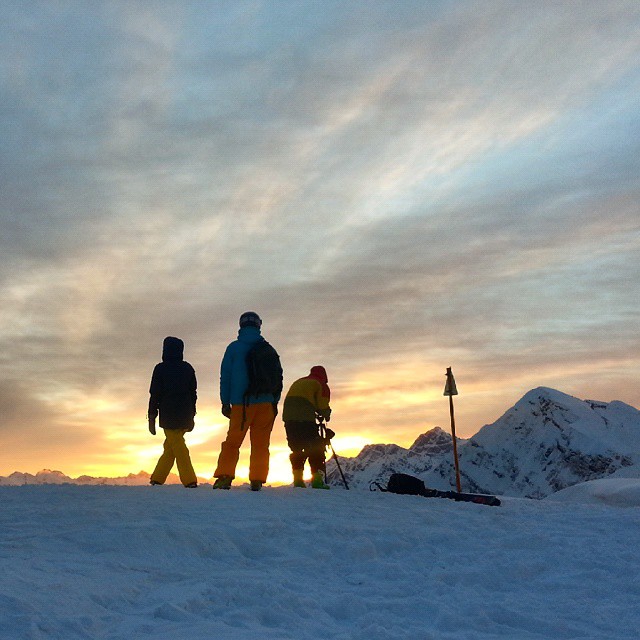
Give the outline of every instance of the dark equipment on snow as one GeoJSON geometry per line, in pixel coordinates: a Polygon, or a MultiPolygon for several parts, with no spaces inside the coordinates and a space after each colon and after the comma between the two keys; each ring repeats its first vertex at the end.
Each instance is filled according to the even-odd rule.
{"type": "Polygon", "coordinates": [[[457,501],[469,502],[491,506],[501,506],[501,501],[495,496],[480,494],[473,494],[450,491],[443,491],[434,489],[430,489],[425,486],[424,481],[418,478],[407,474],[399,473],[393,473],[390,477],[386,488],[382,487],[379,483],[375,482],[371,483],[370,490],[375,491],[374,484],[379,491],[408,495],[417,495],[425,497],[445,498],[457,501]]]}
{"type": "MultiPolygon", "coordinates": [[[[340,474],[346,490],[349,490],[349,487],[341,467],[336,453],[330,440],[335,436],[335,432],[331,429],[327,428],[322,417],[318,417],[317,420],[320,431],[320,435],[324,442],[326,448],[330,448],[332,455],[331,457],[335,462],[340,474]]],[[[325,483],[327,477],[326,466],[326,462],[325,460],[324,469],[325,483]]]]}

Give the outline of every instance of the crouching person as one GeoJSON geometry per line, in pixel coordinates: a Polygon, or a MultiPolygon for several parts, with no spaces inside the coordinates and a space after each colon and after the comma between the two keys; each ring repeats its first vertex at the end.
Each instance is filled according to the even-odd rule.
{"type": "Polygon", "coordinates": [[[186,432],[192,431],[194,427],[194,417],[196,413],[197,383],[194,369],[189,363],[183,360],[184,342],[178,338],[166,337],[163,344],[162,362],[156,365],[153,372],[150,388],[150,398],[148,414],[149,430],[152,435],[156,434],[155,421],[159,413],[159,424],[165,434],[164,451],[158,461],[149,483],[155,485],[163,485],[176,461],[179,475],[182,485],[188,488],[197,488],[197,479],[184,438],[186,432]]]}
{"type": "Polygon", "coordinates": [[[316,418],[330,421],[331,409],[329,405],[330,397],[327,374],[323,366],[313,366],[308,376],[296,380],[291,386],[284,400],[283,415],[288,445],[292,452],[290,456],[295,487],[306,488],[303,477],[305,463],[308,459],[312,477],[311,486],[314,488],[329,489],[324,477],[326,440],[320,433],[316,418]]]}

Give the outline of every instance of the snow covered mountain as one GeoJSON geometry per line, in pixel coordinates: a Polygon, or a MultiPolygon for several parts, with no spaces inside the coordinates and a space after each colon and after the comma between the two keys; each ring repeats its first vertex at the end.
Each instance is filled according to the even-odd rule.
{"type": "MultiPolygon", "coordinates": [[[[640,463],[640,411],[621,402],[606,403],[579,399],[549,388],[539,387],[529,392],[493,424],[485,426],[469,440],[457,440],[463,491],[540,498],[578,483],[605,477],[622,468],[640,463]]],[[[365,488],[375,481],[385,485],[391,472],[404,472],[421,477],[431,487],[445,490],[455,486],[451,436],[437,427],[419,437],[409,449],[391,445],[368,445],[354,458],[340,459],[341,465],[349,484],[355,488],[365,488]]],[[[340,476],[333,461],[328,465],[331,484],[341,484],[340,476]]]]}

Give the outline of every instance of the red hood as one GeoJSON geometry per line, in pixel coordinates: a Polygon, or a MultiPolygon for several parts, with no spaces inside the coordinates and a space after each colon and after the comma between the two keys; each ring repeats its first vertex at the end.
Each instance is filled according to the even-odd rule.
{"type": "Polygon", "coordinates": [[[320,382],[324,384],[328,383],[328,379],[326,371],[323,366],[315,366],[311,368],[310,373],[308,377],[316,379],[320,382]]]}
{"type": "Polygon", "coordinates": [[[328,384],[328,379],[326,371],[323,366],[315,366],[311,368],[310,373],[307,377],[316,380],[321,383],[322,387],[322,395],[328,399],[330,398],[330,390],[328,384]]]}

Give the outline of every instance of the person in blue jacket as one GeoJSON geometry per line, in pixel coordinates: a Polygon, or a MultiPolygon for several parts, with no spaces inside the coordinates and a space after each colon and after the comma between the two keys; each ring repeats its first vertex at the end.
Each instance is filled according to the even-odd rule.
{"type": "Polygon", "coordinates": [[[222,405],[222,414],[229,419],[229,426],[225,441],[222,444],[214,476],[216,480],[213,489],[229,489],[235,476],[241,446],[248,430],[251,447],[249,469],[249,478],[252,491],[260,490],[267,478],[269,467],[269,451],[270,437],[277,412],[277,404],[280,399],[280,391],[246,396],[249,385],[249,374],[247,364],[247,354],[252,347],[264,339],[261,335],[262,321],[257,313],[249,311],[242,314],[239,321],[240,327],[237,340],[228,345],[221,363],[220,376],[220,397],[222,405]]]}

